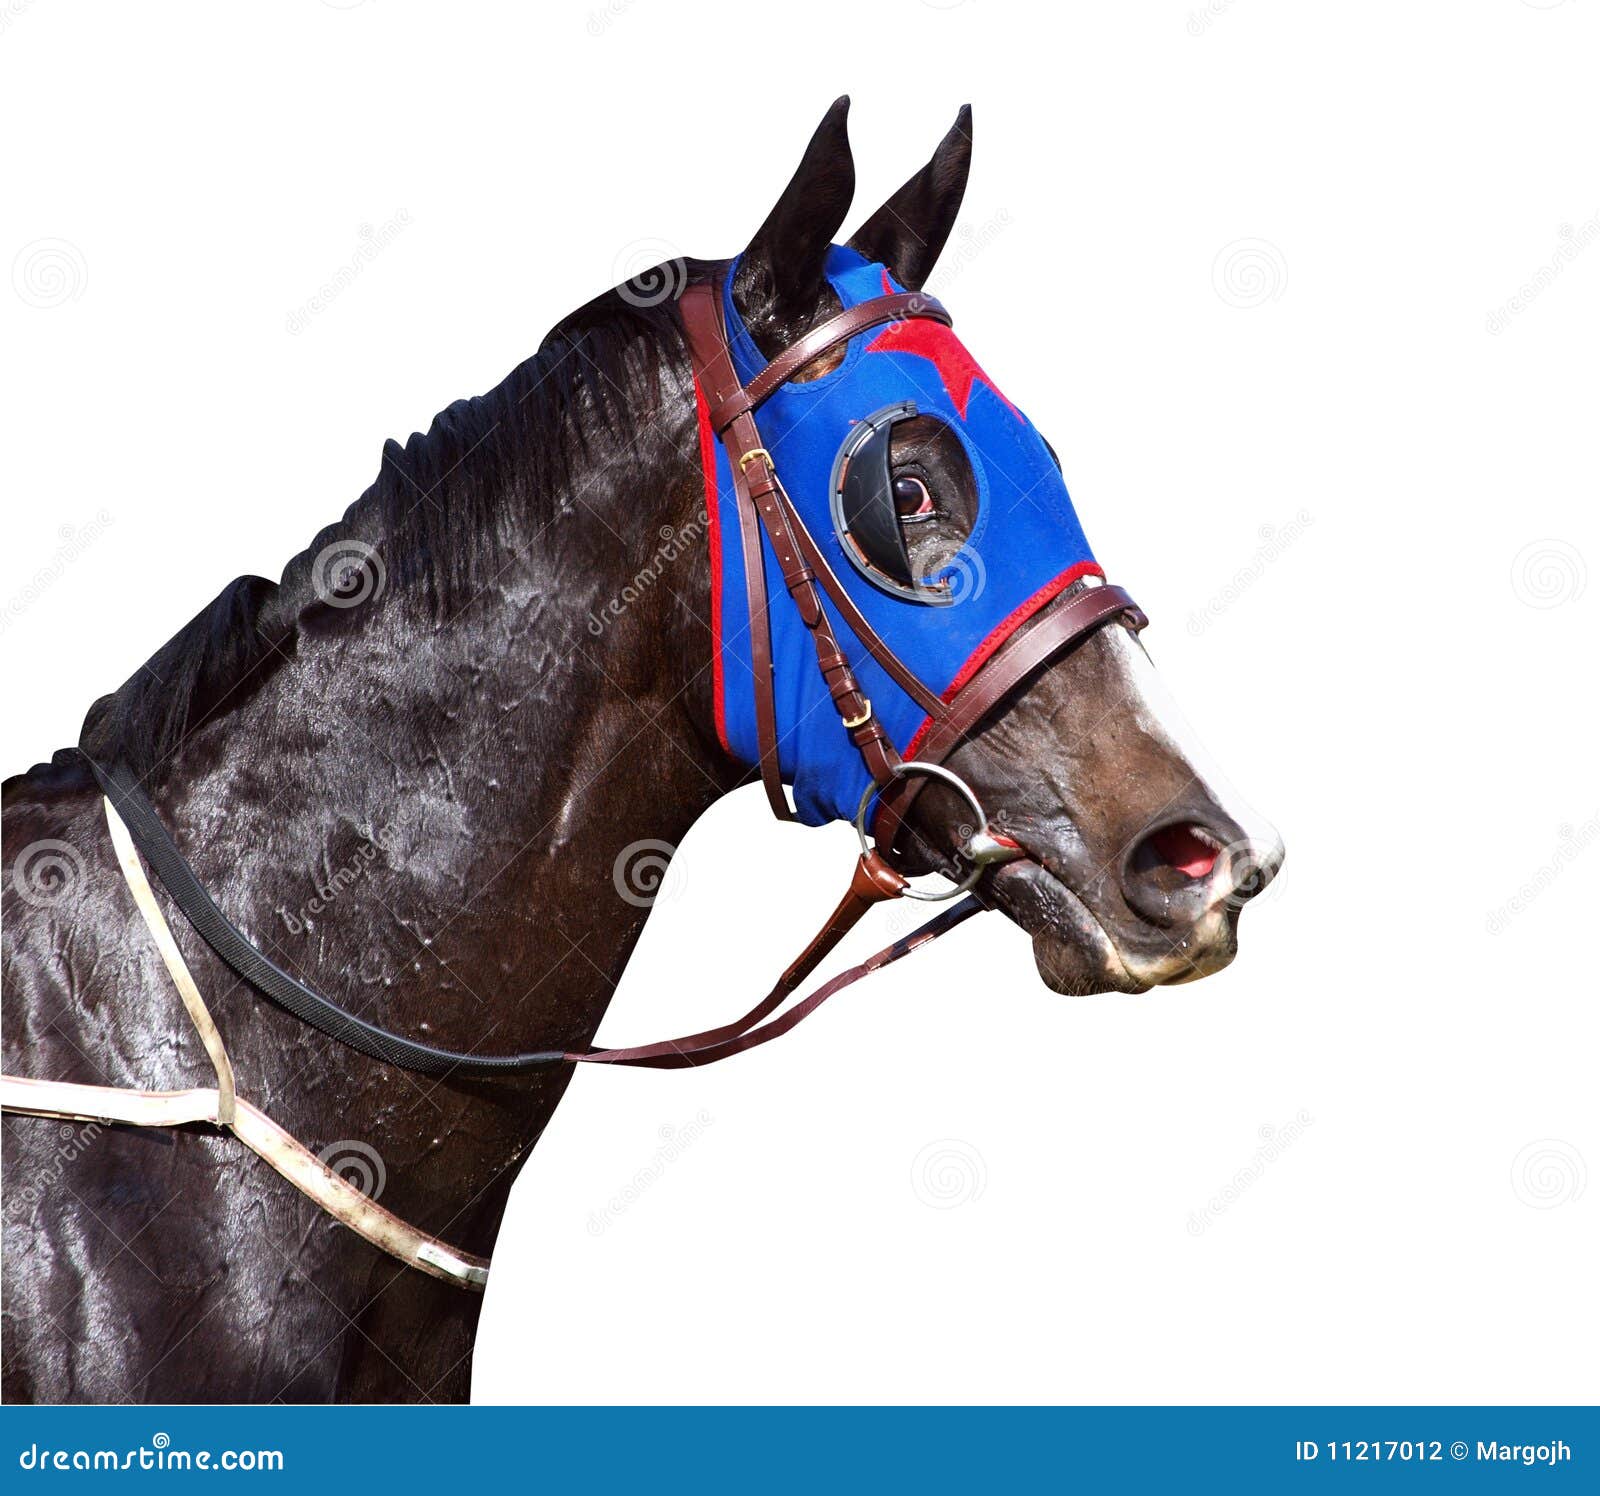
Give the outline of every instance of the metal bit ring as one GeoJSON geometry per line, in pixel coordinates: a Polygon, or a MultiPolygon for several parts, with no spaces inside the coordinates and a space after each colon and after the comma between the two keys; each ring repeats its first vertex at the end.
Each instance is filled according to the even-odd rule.
{"type": "MultiPolygon", "coordinates": [[[[902,896],[929,902],[947,901],[970,891],[990,865],[1019,858],[1023,852],[998,841],[989,829],[987,814],[972,789],[953,771],[934,763],[912,760],[897,764],[893,770],[895,779],[916,775],[932,778],[944,784],[960,796],[972,811],[975,830],[958,852],[972,863],[971,871],[963,880],[947,891],[925,891],[907,887],[902,896]]],[[[872,850],[865,822],[869,806],[880,791],[876,783],[867,785],[853,820],[863,855],[872,850]]]]}

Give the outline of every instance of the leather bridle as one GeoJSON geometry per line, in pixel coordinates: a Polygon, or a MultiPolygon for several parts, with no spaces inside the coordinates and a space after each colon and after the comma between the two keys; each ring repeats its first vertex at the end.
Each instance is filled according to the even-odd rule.
{"type": "Polygon", "coordinates": [[[933,297],[904,291],[863,300],[816,325],[741,385],[731,355],[718,281],[698,281],[684,288],[679,304],[688,348],[713,431],[730,458],[750,622],[759,773],[772,809],[782,819],[793,819],[780,772],[764,550],[769,547],[789,595],[813,641],[818,667],[840,721],[871,777],[856,818],[862,848],[847,891],[822,928],[757,1006],[730,1024],[673,1039],[632,1047],[487,1056],[437,1049],[364,1021],[277,967],[220,911],[168,833],[132,771],[125,764],[88,761],[102,790],[122,871],[213,1061],[217,1086],[182,1092],[155,1092],[0,1077],[0,1101],[8,1111],[159,1127],[203,1120],[232,1131],[331,1214],[407,1264],[478,1290],[486,1280],[487,1262],[450,1248],[374,1206],[235,1092],[227,1054],[145,881],[135,845],[207,945],[252,987],[312,1027],[383,1063],[438,1076],[500,1076],[578,1062],[677,1069],[711,1063],[785,1034],[839,991],[980,912],[983,906],[968,891],[989,867],[1027,857],[1021,845],[992,828],[974,792],[943,763],[1017,686],[1086,636],[1114,619],[1137,632],[1148,620],[1126,592],[1113,584],[1061,591],[968,675],[942,694],[930,690],[875,632],[834,572],[782,486],[775,455],[764,446],[755,416],[764,401],[831,349],[874,327],[920,317],[949,325],[951,317],[933,297]],[[956,851],[957,887],[939,895],[915,890],[890,860],[919,793],[937,779],[966,801],[976,829],[956,851]],[[840,974],[780,1013],[810,974],[874,904],[899,897],[950,898],[967,895],[911,934],[840,974]],[[870,658],[928,715],[912,758],[904,759],[881,725],[829,620],[826,599],[870,658]]]}
{"type": "MultiPolygon", "coordinates": [[[[917,291],[888,294],[852,305],[812,328],[741,387],[735,374],[716,281],[699,281],[684,288],[679,305],[697,380],[706,394],[711,427],[729,455],[739,515],[751,632],[760,772],[769,803],[781,819],[793,819],[779,772],[768,605],[761,549],[763,532],[779,565],[783,581],[815,643],[817,662],[844,729],[859,751],[877,793],[872,825],[875,846],[891,853],[913,804],[932,777],[922,767],[942,764],[1000,701],[1034,672],[1114,617],[1137,632],[1148,620],[1122,587],[1107,585],[1063,594],[1028,621],[953,692],[941,697],[928,689],[870,626],[831,568],[783,488],[774,457],[763,444],[754,414],[766,399],[832,348],[882,324],[920,318],[951,325],[950,315],[936,299],[917,291]],[[840,650],[821,601],[831,601],[864,650],[929,716],[914,762],[903,761],[874,715],[844,652],[840,650]]],[[[1021,848],[990,831],[991,841],[1021,857],[1021,848]]],[[[978,850],[990,863],[1006,859],[985,845],[978,850]]]]}

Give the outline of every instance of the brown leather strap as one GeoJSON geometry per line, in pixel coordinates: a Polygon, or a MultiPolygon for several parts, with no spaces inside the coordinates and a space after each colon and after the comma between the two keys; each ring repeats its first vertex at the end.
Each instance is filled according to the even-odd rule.
{"type": "Polygon", "coordinates": [[[867,621],[824,557],[808,529],[800,522],[797,533],[802,554],[829,598],[863,646],[898,686],[930,716],[941,719],[947,712],[946,704],[932,691],[898,658],[867,621]]]}
{"type": "MultiPolygon", "coordinates": [[[[746,581],[747,608],[760,775],[769,805],[780,820],[795,819],[784,790],[778,753],[771,636],[760,520],[751,504],[740,502],[735,507],[738,516],[743,565],[746,581]]],[[[720,638],[715,647],[723,647],[720,638]]]]}
{"type": "MultiPolygon", "coordinates": [[[[1003,698],[1050,660],[1119,614],[1136,632],[1146,626],[1148,620],[1123,587],[1106,585],[1065,593],[1016,632],[960,689],[941,718],[934,718],[916,748],[917,762],[941,763],[1003,698]]],[[[873,837],[880,848],[891,849],[916,796],[930,780],[925,776],[903,776],[881,795],[873,822],[873,837]]]]}
{"type": "MultiPolygon", "coordinates": [[[[772,812],[781,820],[794,820],[782,783],[777,744],[770,629],[760,522],[753,506],[741,495],[735,507],[739,522],[747,605],[760,778],[772,812]]],[[[695,375],[706,394],[708,405],[738,389],[738,381],[723,334],[715,284],[699,281],[684,288],[679,304],[695,375]]],[[[707,494],[707,505],[717,502],[716,494],[707,494]]],[[[723,641],[716,639],[712,646],[720,650],[723,641]]],[[[742,476],[735,470],[736,489],[742,476]]]]}
{"type": "MultiPolygon", "coordinates": [[[[818,573],[807,562],[800,537],[810,538],[767,458],[764,472],[751,474],[750,486],[790,591],[814,642],[819,670],[841,720],[875,784],[890,783],[900,759],[861,688],[848,659],[838,645],[823,605],[818,573]]],[[[747,425],[754,431],[754,419],[747,414],[738,418],[730,430],[736,435],[747,425]]]]}
{"type": "Polygon", "coordinates": [[[984,905],[969,895],[906,937],[881,950],[859,964],[836,975],[800,1003],[774,1019],[771,1023],[706,1049],[623,1062],[650,1068],[686,1068],[714,1062],[768,1042],[791,1030],[839,991],[897,960],[983,911],[984,905]]]}
{"type": "MultiPolygon", "coordinates": [[[[763,445],[749,405],[745,405],[719,433],[730,459],[736,502],[741,512],[752,506],[761,522],[785,583],[813,640],[819,666],[835,706],[875,783],[888,783],[900,758],[878,723],[843,652],[839,649],[824,609],[817,574],[808,563],[797,536],[806,532],[783,492],[771,457],[763,445]]],[[[715,284],[695,283],[679,299],[692,358],[713,392],[723,389],[734,376],[721,315],[721,298],[715,284]]],[[[773,702],[769,634],[767,657],[761,662],[752,648],[752,663],[756,670],[757,727],[762,775],[770,800],[783,818],[792,818],[779,780],[775,722],[769,717],[763,728],[763,698],[769,713],[773,702]]],[[[746,569],[758,571],[746,550],[746,569]]],[[[824,327],[841,323],[834,317],[824,327]]]]}
{"type": "Polygon", "coordinates": [[[937,299],[919,292],[894,293],[860,302],[811,329],[765,366],[745,387],[710,405],[712,428],[721,434],[739,415],[752,412],[780,387],[833,346],[871,328],[887,323],[923,317],[950,325],[952,319],[937,299]]]}
{"type": "MultiPolygon", "coordinates": [[[[907,881],[874,851],[859,857],[848,890],[821,930],[780,977],[771,992],[741,1018],[720,1027],[677,1038],[633,1047],[569,1053],[565,1058],[573,1062],[676,1068],[708,1063],[764,1042],[786,1032],[833,994],[857,978],[849,972],[837,978],[788,1013],[761,1029],[755,1027],[785,1002],[874,904],[900,896],[907,881]]],[[[854,970],[858,976],[877,968],[869,963],[854,970]]]]}

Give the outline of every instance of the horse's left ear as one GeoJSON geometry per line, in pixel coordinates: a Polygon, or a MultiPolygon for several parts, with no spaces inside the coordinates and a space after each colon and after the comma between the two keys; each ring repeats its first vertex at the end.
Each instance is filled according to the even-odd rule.
{"type": "Polygon", "coordinates": [[[971,106],[963,105],[954,124],[927,163],[885,202],[849,241],[849,245],[870,260],[884,264],[902,286],[915,291],[923,286],[948,238],[962,202],[969,172],[972,138],[971,106]]]}
{"type": "Polygon", "coordinates": [[[736,307],[759,344],[788,342],[806,330],[817,313],[820,295],[825,291],[824,266],[831,242],[849,210],[854,190],[854,166],[847,133],[848,96],[836,99],[817,128],[791,181],[740,259],[732,287],[736,307]]]}

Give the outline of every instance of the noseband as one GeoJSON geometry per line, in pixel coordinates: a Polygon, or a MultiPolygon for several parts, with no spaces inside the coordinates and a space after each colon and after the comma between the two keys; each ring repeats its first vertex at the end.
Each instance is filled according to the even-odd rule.
{"type": "MultiPolygon", "coordinates": [[[[679,306],[698,387],[731,469],[748,605],[759,773],[772,809],[782,819],[795,819],[783,786],[773,685],[773,651],[764,557],[767,547],[812,642],[821,679],[869,778],[854,819],[862,848],[847,891],[820,931],[757,1006],[730,1024],[675,1039],[626,1048],[484,1056],[437,1049],[366,1022],[277,967],[223,914],[186,861],[127,765],[88,760],[100,788],[122,872],[213,1062],[217,1086],[181,1092],[156,1092],[0,1077],[0,1101],[7,1111],[159,1127],[206,1121],[238,1137],[324,1209],[406,1264],[476,1290],[486,1282],[488,1262],[449,1247],[375,1206],[235,1091],[232,1063],[145,880],[136,846],[206,944],[252,987],[307,1024],[374,1059],[423,1074],[467,1077],[506,1076],[563,1064],[592,1063],[660,1068],[696,1067],[744,1051],[789,1031],[835,993],[968,919],[983,907],[970,892],[988,868],[1027,856],[1020,844],[992,828],[978,797],[944,761],[1015,688],[1086,636],[1114,619],[1137,632],[1147,620],[1123,588],[1110,585],[1061,591],[941,694],[930,690],[876,632],[830,565],[788,495],[755,418],[764,403],[820,357],[869,329],[924,319],[949,326],[951,318],[935,299],[912,291],[861,300],[817,325],[742,384],[735,371],[718,283],[696,282],[683,291],[679,306]],[[956,886],[938,893],[912,888],[890,860],[919,793],[937,780],[964,801],[975,829],[956,850],[956,886]],[[779,1013],[811,973],[874,904],[898,897],[945,901],[963,895],[958,904],[779,1013]],[[879,720],[824,606],[830,603],[858,645],[927,716],[915,738],[916,756],[904,759],[879,720]]],[[[835,520],[857,545],[867,569],[906,578],[904,543],[873,524],[863,492],[846,493],[848,474],[836,463],[835,520]]],[[[868,415],[848,455],[887,472],[887,434],[895,418],[881,410],[882,427],[868,415]]]]}

